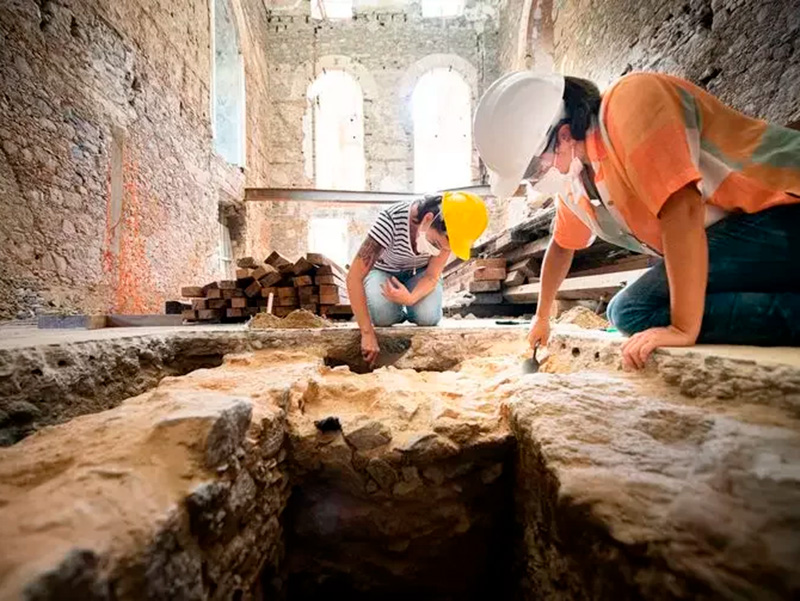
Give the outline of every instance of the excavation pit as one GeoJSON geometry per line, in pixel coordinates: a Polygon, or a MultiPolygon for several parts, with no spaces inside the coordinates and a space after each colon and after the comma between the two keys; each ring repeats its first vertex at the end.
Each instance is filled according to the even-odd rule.
{"type": "Polygon", "coordinates": [[[800,588],[794,572],[800,556],[800,485],[799,364],[695,353],[661,353],[645,374],[627,375],[618,369],[618,342],[603,336],[556,335],[543,373],[523,377],[524,332],[401,332],[381,335],[396,338],[401,352],[394,364],[362,375],[330,361],[352,346],[352,332],[295,333],[293,337],[231,333],[193,340],[197,348],[228,351],[222,365],[164,379],[147,392],[39,431],[0,453],[0,538],[0,598],[58,599],[68,593],[83,599],[318,599],[329,595],[354,599],[600,599],[793,598],[800,588]]]}

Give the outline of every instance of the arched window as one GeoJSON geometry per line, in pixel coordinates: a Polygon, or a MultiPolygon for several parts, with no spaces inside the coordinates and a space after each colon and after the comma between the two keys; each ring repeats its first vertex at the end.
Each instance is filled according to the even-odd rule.
{"type": "Polygon", "coordinates": [[[355,190],[364,190],[366,181],[365,174],[363,108],[363,95],[361,87],[354,77],[344,71],[332,70],[321,74],[309,87],[308,98],[312,105],[314,145],[314,177],[316,187],[320,189],[355,190]]]}
{"type": "Polygon", "coordinates": [[[430,192],[449,187],[465,186],[471,183],[472,140],[471,135],[471,94],[469,86],[462,76],[448,67],[431,69],[419,79],[412,96],[412,107],[414,138],[414,187],[416,192],[430,192]]]}
{"type": "Polygon", "coordinates": [[[245,85],[244,64],[233,14],[228,0],[214,0],[213,35],[214,42],[212,84],[213,137],[215,151],[228,162],[240,166],[244,166],[245,160],[245,85]]]}

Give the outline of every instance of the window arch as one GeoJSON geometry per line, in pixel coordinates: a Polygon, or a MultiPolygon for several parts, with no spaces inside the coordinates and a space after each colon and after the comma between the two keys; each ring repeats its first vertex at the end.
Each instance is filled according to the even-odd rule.
{"type": "Polygon", "coordinates": [[[323,73],[309,86],[308,99],[312,106],[313,132],[314,172],[315,186],[320,189],[355,190],[364,190],[366,182],[365,172],[363,106],[363,93],[360,85],[352,75],[340,70],[331,70],[323,73]]]}
{"type": "Polygon", "coordinates": [[[472,142],[471,135],[471,94],[470,87],[461,75],[450,68],[435,68],[422,75],[415,86],[412,96],[412,110],[414,149],[414,187],[416,192],[428,192],[450,187],[464,186],[471,183],[472,142]]]}
{"type": "Polygon", "coordinates": [[[215,151],[228,162],[240,166],[244,166],[245,160],[245,84],[244,63],[233,13],[228,0],[213,0],[213,53],[212,92],[213,134],[215,151]]]}

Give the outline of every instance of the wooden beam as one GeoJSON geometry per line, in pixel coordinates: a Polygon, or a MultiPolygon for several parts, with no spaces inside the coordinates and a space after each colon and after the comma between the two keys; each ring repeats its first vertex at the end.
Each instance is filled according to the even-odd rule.
{"type": "Polygon", "coordinates": [[[550,236],[546,236],[523,245],[504,254],[509,263],[514,263],[526,258],[542,258],[550,242],[550,236]]]}
{"type": "MultiPolygon", "coordinates": [[[[643,275],[648,269],[641,269],[614,273],[571,278],[565,280],[562,284],[557,295],[557,299],[570,300],[578,300],[599,298],[605,295],[611,295],[617,292],[626,285],[634,281],[643,275]]],[[[505,289],[502,296],[510,303],[537,303],[541,288],[541,283],[532,283],[505,289]]]]}

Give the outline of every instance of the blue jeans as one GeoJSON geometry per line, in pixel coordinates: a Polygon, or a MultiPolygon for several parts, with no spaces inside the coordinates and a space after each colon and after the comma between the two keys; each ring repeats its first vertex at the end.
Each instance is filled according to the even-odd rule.
{"type": "MultiPolygon", "coordinates": [[[[766,346],[800,346],[800,204],[775,207],[755,214],[733,214],[708,228],[709,270],[704,314],[698,342],[717,344],[742,344],[766,346]]],[[[629,335],[651,328],[668,326],[671,322],[669,288],[664,262],[660,261],[639,279],[628,286],[612,299],[607,311],[610,321],[623,333],[629,335]]]]}
{"type": "Polygon", "coordinates": [[[374,268],[367,275],[364,281],[364,285],[367,303],[372,322],[376,326],[389,326],[403,322],[406,318],[406,310],[408,320],[420,326],[434,326],[438,324],[442,317],[443,284],[441,278],[432,291],[415,305],[405,308],[401,305],[387,300],[383,295],[381,285],[392,277],[396,277],[410,292],[414,289],[420,280],[425,274],[425,269],[417,270],[416,276],[411,270],[397,273],[389,273],[374,268]]]}

